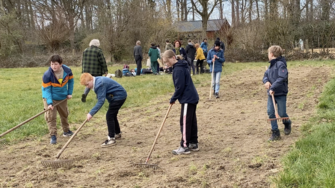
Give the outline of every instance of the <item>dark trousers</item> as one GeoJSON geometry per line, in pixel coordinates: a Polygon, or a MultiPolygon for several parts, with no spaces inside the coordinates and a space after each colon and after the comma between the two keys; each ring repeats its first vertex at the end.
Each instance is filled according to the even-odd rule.
{"type": "Polygon", "coordinates": [[[124,100],[112,101],[109,105],[109,106],[108,110],[106,114],[106,118],[108,130],[108,136],[112,138],[116,137],[115,136],[115,134],[119,134],[121,132],[120,129],[119,123],[117,117],[117,113],[118,115],[119,110],[122,106],[124,103],[126,99],[122,99],[124,100]]]}
{"type": "Polygon", "coordinates": [[[189,61],[191,61],[190,66],[190,74],[191,72],[191,68],[193,71],[193,75],[195,75],[195,69],[194,62],[194,58],[189,61]]]}
{"type": "MultiPolygon", "coordinates": [[[[283,95],[284,96],[275,96],[275,102],[277,105],[278,109],[278,113],[280,117],[289,117],[286,112],[286,104],[287,96],[283,95]]],[[[275,118],[276,118],[275,114],[274,105],[276,104],[273,104],[272,97],[270,96],[268,96],[267,111],[268,115],[270,119],[275,118]]],[[[271,126],[272,130],[278,130],[278,126],[277,121],[271,121],[271,126]]],[[[291,121],[289,120],[284,120],[281,122],[285,125],[286,124],[290,124],[291,121]]]]}
{"type": "Polygon", "coordinates": [[[185,103],[183,104],[181,104],[181,108],[180,125],[182,136],[181,143],[180,141],[180,146],[185,147],[189,147],[187,146],[191,143],[193,144],[198,143],[198,138],[197,131],[198,133],[197,125],[196,110],[197,104],[193,104],[185,103]]]}
{"type": "Polygon", "coordinates": [[[159,66],[159,63],[157,61],[157,72],[158,74],[160,70],[159,66]]]}
{"type": "Polygon", "coordinates": [[[199,67],[200,69],[200,73],[203,73],[203,61],[205,60],[197,60],[196,68],[197,70],[197,74],[199,74],[199,67]]]}
{"type": "Polygon", "coordinates": [[[136,65],[137,63],[137,68],[136,75],[140,75],[141,74],[142,64],[142,59],[140,55],[136,55],[135,57],[136,65]]]}

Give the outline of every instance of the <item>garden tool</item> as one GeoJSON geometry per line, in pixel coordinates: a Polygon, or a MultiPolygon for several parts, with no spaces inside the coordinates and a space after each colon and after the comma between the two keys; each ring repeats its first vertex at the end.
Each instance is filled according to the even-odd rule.
{"type": "MultiPolygon", "coordinates": [[[[14,127],[1,134],[0,133],[0,138],[4,136],[9,133],[25,124],[39,116],[50,110],[51,109],[47,109],[43,111],[28,119],[14,127]]],[[[68,99],[65,99],[59,102],[52,106],[54,106],[54,107],[58,106],[58,105],[68,99]]]]}
{"type": "Polygon", "coordinates": [[[276,118],[268,119],[269,123],[271,121],[285,121],[289,120],[289,117],[280,117],[277,110],[275,101],[274,96],[274,94],[271,94],[272,98],[273,106],[274,106],[275,114],[276,118]]]}
{"type": "Polygon", "coordinates": [[[59,160],[59,158],[64,151],[77,134],[80,130],[85,124],[88,120],[86,119],[75,132],[62,148],[58,153],[55,158],[57,159],[55,160],[49,160],[41,161],[41,164],[46,167],[60,168],[61,167],[69,167],[72,163],[76,161],[75,159],[69,160],[59,160]]]}
{"type": "Polygon", "coordinates": [[[215,93],[215,90],[213,86],[214,86],[214,81],[215,83],[214,76],[214,70],[215,58],[214,58],[212,70],[212,79],[210,87],[209,98],[209,100],[211,100],[212,88],[212,86],[215,93]]]}
{"type": "Polygon", "coordinates": [[[170,111],[173,104],[170,104],[170,105],[165,116],[156,136],[152,146],[147,157],[145,161],[145,163],[141,163],[133,164],[134,166],[150,168],[156,169],[158,167],[157,164],[148,164],[148,162],[150,158],[156,144],[158,138],[162,130],[163,126],[164,125],[168,115],[170,111]]]}

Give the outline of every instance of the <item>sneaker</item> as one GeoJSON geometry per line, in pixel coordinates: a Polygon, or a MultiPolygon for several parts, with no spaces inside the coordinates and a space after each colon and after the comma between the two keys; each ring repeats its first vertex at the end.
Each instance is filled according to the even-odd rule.
{"type": "Polygon", "coordinates": [[[190,154],[191,153],[189,148],[187,147],[180,147],[177,149],[172,151],[173,154],[175,155],[179,155],[190,154]]]}
{"type": "Polygon", "coordinates": [[[218,98],[219,98],[219,93],[215,93],[215,97],[218,98]]]}
{"type": "Polygon", "coordinates": [[[289,135],[291,132],[291,121],[288,121],[290,122],[283,125],[285,125],[284,132],[285,135],[289,135]]]}
{"type": "Polygon", "coordinates": [[[268,140],[269,142],[279,140],[281,139],[280,135],[280,131],[278,130],[272,130],[272,135],[268,140]]]}
{"type": "Polygon", "coordinates": [[[192,144],[191,142],[189,145],[189,149],[192,151],[199,151],[199,147],[197,143],[192,144]]]}
{"type": "Polygon", "coordinates": [[[73,135],[73,133],[70,129],[68,132],[64,132],[63,135],[63,137],[69,137],[73,135]]]}
{"type": "Polygon", "coordinates": [[[57,139],[56,135],[52,135],[50,140],[50,144],[56,144],[57,143],[57,139]]]}
{"type": "Polygon", "coordinates": [[[83,94],[82,95],[81,101],[84,102],[86,102],[86,99],[87,95],[83,94]]]}
{"type": "Polygon", "coordinates": [[[117,134],[115,134],[115,139],[121,139],[121,133],[117,134]]]}
{"type": "Polygon", "coordinates": [[[101,147],[108,147],[114,145],[116,143],[115,138],[110,138],[108,135],[107,139],[108,138],[105,142],[102,143],[101,147]]]}

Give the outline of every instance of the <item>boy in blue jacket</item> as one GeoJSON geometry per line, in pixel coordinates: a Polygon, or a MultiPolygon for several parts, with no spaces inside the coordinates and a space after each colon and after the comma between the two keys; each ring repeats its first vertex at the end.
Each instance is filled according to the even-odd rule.
{"type": "Polygon", "coordinates": [[[94,107],[90,111],[87,115],[88,122],[100,109],[103,105],[106,98],[109,103],[109,107],[106,114],[106,118],[108,130],[108,135],[106,141],[102,143],[101,147],[107,147],[112,145],[116,143],[115,140],[117,138],[121,138],[121,133],[119,123],[117,117],[119,110],[122,106],[126,100],[127,96],[126,90],[118,83],[110,78],[98,76],[99,77],[94,77],[88,73],[83,73],[80,78],[80,83],[90,89],[93,89],[97,96],[98,101],[94,107]]]}
{"type": "Polygon", "coordinates": [[[181,130],[182,136],[179,148],[171,152],[176,155],[186,154],[190,154],[190,150],[195,151],[199,151],[198,140],[198,134],[196,112],[196,108],[199,100],[199,96],[191,78],[190,73],[188,69],[188,63],[179,56],[177,60],[175,53],[171,50],[166,50],[163,55],[163,60],[169,67],[173,67],[173,81],[175,88],[175,92],[170,100],[170,104],[174,104],[177,99],[181,104],[180,128],[181,130]]]}
{"type": "MultiPolygon", "coordinates": [[[[288,75],[287,64],[285,59],[282,55],[283,49],[279,46],[273,45],[268,50],[268,55],[270,66],[266,71],[263,78],[263,82],[265,87],[268,91],[267,113],[270,119],[276,118],[275,113],[274,106],[271,95],[274,95],[275,101],[278,107],[278,113],[280,117],[288,117],[286,110],[286,104],[288,89],[288,75]]],[[[271,121],[272,135],[269,139],[269,141],[280,140],[280,132],[278,128],[277,121],[271,121]]],[[[285,125],[284,131],[285,135],[289,135],[291,132],[291,120],[283,120],[283,124],[285,125]]]]}
{"type": "Polygon", "coordinates": [[[70,68],[62,64],[62,58],[58,55],[54,55],[50,57],[50,66],[48,70],[44,74],[42,80],[42,96],[44,105],[44,109],[52,109],[45,113],[45,119],[48,125],[49,130],[49,134],[51,137],[50,144],[57,144],[57,128],[56,124],[57,116],[57,110],[60,116],[63,132],[63,136],[66,137],[72,136],[73,132],[69,129],[68,116],[69,114],[67,104],[67,100],[60,102],[65,99],[71,99],[72,97],[74,82],[73,78],[73,74],[70,68]],[[60,103],[58,106],[54,107],[55,104],[60,103]]]}
{"type": "Polygon", "coordinates": [[[222,65],[225,61],[224,55],[224,51],[221,49],[220,48],[220,41],[215,41],[215,47],[208,52],[207,61],[210,66],[210,72],[212,72],[213,68],[213,62],[214,64],[214,72],[213,77],[212,79],[214,80],[212,84],[212,86],[214,89],[214,96],[215,94],[216,98],[220,98],[219,97],[220,80],[222,69],[222,65]]]}

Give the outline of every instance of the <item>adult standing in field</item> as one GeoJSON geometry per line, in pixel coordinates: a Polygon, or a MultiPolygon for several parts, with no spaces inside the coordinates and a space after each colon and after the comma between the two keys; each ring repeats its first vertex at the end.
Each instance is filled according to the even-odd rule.
{"type": "Polygon", "coordinates": [[[150,47],[148,54],[150,58],[151,64],[151,69],[154,75],[157,75],[157,68],[158,64],[157,59],[160,58],[158,49],[157,48],[153,42],[151,45],[151,49],[150,47]]]}
{"type": "MultiPolygon", "coordinates": [[[[108,73],[108,71],[106,61],[102,51],[99,47],[100,46],[100,42],[98,39],[94,39],[90,41],[89,47],[84,50],[82,60],[82,73],[89,73],[93,76],[102,76],[104,73],[106,77],[108,73]]],[[[84,93],[82,96],[81,100],[82,102],[86,102],[86,98],[90,90],[89,88],[85,88],[84,93]]]]}
{"type": "MultiPolygon", "coordinates": [[[[174,43],[175,49],[173,49],[173,51],[176,55],[180,55],[181,57],[187,61],[187,55],[185,50],[182,46],[180,41],[178,40],[177,39],[174,43]]],[[[173,67],[171,67],[173,66],[169,67],[170,72],[173,72],[173,67]]]]}
{"type": "MultiPolygon", "coordinates": [[[[223,42],[221,41],[219,37],[218,37],[215,42],[217,42],[217,40],[220,44],[220,49],[224,51],[222,52],[225,52],[225,46],[223,42]]],[[[214,46],[213,48],[215,48],[215,43],[214,46]]]]}
{"type": "Polygon", "coordinates": [[[50,65],[49,69],[44,73],[42,80],[42,96],[44,105],[44,109],[51,109],[45,113],[45,119],[47,122],[49,130],[49,134],[51,138],[50,143],[55,145],[57,142],[57,125],[56,127],[57,119],[57,112],[59,113],[61,121],[63,132],[63,136],[66,137],[72,136],[72,132],[69,128],[68,117],[69,113],[66,99],[71,99],[73,91],[74,83],[73,74],[70,68],[63,64],[62,63],[62,58],[58,55],[54,55],[49,58],[50,65]],[[55,104],[59,104],[58,106],[54,107],[55,104]],[[61,101],[65,99],[65,101],[61,101]]]}
{"type": "MultiPolygon", "coordinates": [[[[159,53],[159,57],[161,57],[161,50],[160,50],[160,45],[155,46],[156,46],[159,53]]],[[[158,64],[157,64],[157,72],[159,74],[160,71],[160,63],[158,62],[158,64]]],[[[159,58],[159,59],[161,59],[159,58]]]]}
{"type": "Polygon", "coordinates": [[[87,115],[87,119],[88,121],[100,110],[104,103],[106,99],[109,103],[109,107],[106,116],[107,125],[108,129],[108,133],[107,140],[102,143],[101,147],[107,147],[112,145],[116,143],[115,139],[121,138],[121,132],[117,116],[120,109],[126,100],[127,96],[127,92],[120,84],[113,80],[109,78],[100,76],[94,77],[88,73],[83,73],[80,78],[80,84],[85,86],[90,89],[93,89],[97,96],[98,101],[94,107],[90,111],[87,115]]]}
{"type": "Polygon", "coordinates": [[[174,49],[173,45],[168,41],[170,40],[166,40],[165,52],[167,50],[173,50],[174,49]]]}
{"type": "Polygon", "coordinates": [[[136,75],[139,76],[140,76],[141,71],[142,67],[142,63],[143,57],[142,50],[141,43],[139,40],[136,42],[136,46],[134,48],[134,57],[136,62],[137,68],[137,70],[136,75]]]}
{"type": "Polygon", "coordinates": [[[193,44],[192,40],[188,40],[188,44],[185,51],[186,51],[187,56],[187,60],[189,63],[190,68],[192,68],[193,74],[194,76],[195,74],[194,59],[195,59],[196,49],[194,46],[194,42],[193,44]]]}
{"type": "Polygon", "coordinates": [[[196,68],[197,72],[198,75],[199,73],[199,67],[200,69],[200,73],[203,73],[203,62],[206,58],[205,57],[202,49],[199,44],[200,43],[196,43],[195,45],[196,51],[196,55],[195,60],[197,60],[196,68]]]}
{"type": "Polygon", "coordinates": [[[220,48],[220,41],[215,41],[215,47],[209,51],[207,59],[207,61],[210,66],[210,72],[212,72],[214,67],[214,71],[214,72],[212,80],[213,80],[212,86],[214,90],[214,96],[215,94],[216,98],[220,98],[219,97],[220,80],[222,69],[222,65],[225,61],[224,55],[224,51],[221,49],[220,48]],[[214,66],[213,65],[214,63],[214,66]]]}
{"type": "Polygon", "coordinates": [[[206,38],[202,40],[204,41],[201,43],[201,47],[203,51],[205,58],[207,58],[208,47],[207,40],[206,38]]]}

